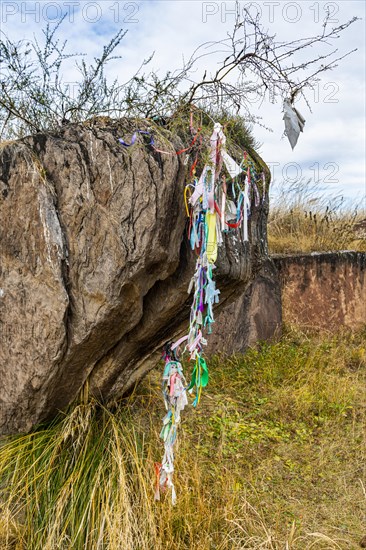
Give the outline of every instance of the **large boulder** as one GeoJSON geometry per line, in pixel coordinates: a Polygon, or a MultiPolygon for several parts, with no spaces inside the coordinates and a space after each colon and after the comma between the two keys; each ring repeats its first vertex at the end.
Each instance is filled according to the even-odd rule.
{"type": "MultiPolygon", "coordinates": [[[[159,132],[164,148],[174,154],[161,154],[151,149],[141,135],[133,147],[126,149],[118,141],[119,136],[130,136],[135,127],[131,121],[109,121],[99,119],[87,124],[67,125],[56,134],[38,134],[19,141],[0,145],[0,339],[0,434],[27,430],[68,406],[85,384],[93,395],[107,403],[124,394],[159,360],[162,344],[186,330],[191,300],[186,288],[194,270],[195,258],[187,246],[185,236],[186,221],[183,194],[187,167],[184,155],[177,156],[173,152],[183,146],[180,140],[166,131],[159,132]]],[[[253,209],[250,223],[250,243],[243,243],[239,234],[232,238],[228,234],[220,251],[216,276],[221,293],[221,305],[239,295],[259,271],[266,256],[266,224],[268,204],[266,199],[253,209]]]]}

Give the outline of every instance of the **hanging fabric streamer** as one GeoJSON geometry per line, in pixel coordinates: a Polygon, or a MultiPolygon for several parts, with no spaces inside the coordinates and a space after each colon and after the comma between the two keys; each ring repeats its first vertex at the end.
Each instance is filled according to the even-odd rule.
{"type": "Polygon", "coordinates": [[[296,145],[301,131],[303,132],[305,121],[303,117],[296,108],[292,105],[291,100],[285,99],[283,104],[284,114],[283,119],[285,123],[285,131],[292,148],[293,150],[296,145]]]}
{"type": "Polygon", "coordinates": [[[133,135],[130,143],[125,142],[122,138],[119,138],[118,140],[123,146],[128,147],[129,147],[135,144],[136,143],[137,135],[138,134],[146,135],[150,137],[151,138],[150,141],[149,145],[154,146],[154,140],[152,136],[149,132],[141,130],[136,130],[133,135]]]}
{"type": "Polygon", "coordinates": [[[142,130],[136,130],[132,136],[130,144],[128,143],[121,138],[118,138],[118,141],[125,147],[129,147],[136,144],[137,136],[139,134],[149,136],[150,140],[149,145],[157,152],[162,154],[173,155],[181,155],[181,154],[191,150],[200,136],[201,128],[199,128],[196,133],[188,147],[179,150],[174,152],[162,150],[156,147],[154,139],[153,134],[148,131],[142,130]]]}
{"type": "Polygon", "coordinates": [[[160,435],[164,442],[164,456],[161,464],[155,463],[156,481],[155,500],[160,500],[160,489],[171,489],[172,493],[172,503],[176,504],[176,494],[172,477],[174,469],[174,445],[177,435],[177,427],[180,422],[180,414],[188,402],[186,392],[187,383],[184,377],[182,366],[177,359],[172,344],[166,344],[164,351],[164,356],[165,364],[162,387],[165,405],[167,412],[163,420],[163,426],[160,435]]]}
{"type": "MultiPolygon", "coordinates": [[[[265,177],[257,174],[254,163],[246,152],[240,165],[226,152],[226,138],[220,124],[216,122],[210,139],[209,160],[203,169],[199,178],[194,177],[192,182],[188,183],[185,189],[184,196],[186,211],[190,219],[188,237],[191,248],[197,255],[195,271],[189,284],[188,293],[193,295],[188,333],[174,343],[168,343],[164,348],[163,356],[165,363],[162,385],[165,405],[167,410],[160,435],[164,442],[164,456],[161,464],[155,464],[156,479],[155,498],[160,500],[160,491],[171,489],[173,505],[176,501],[176,494],[173,481],[174,463],[174,447],[177,437],[177,429],[180,422],[180,414],[188,402],[187,394],[194,394],[193,407],[199,406],[203,388],[207,386],[209,379],[208,367],[204,355],[204,348],[207,343],[205,335],[211,333],[214,320],[214,305],[218,303],[220,292],[216,287],[214,276],[215,264],[220,246],[223,242],[223,233],[230,231],[241,231],[243,243],[248,241],[248,223],[250,215],[252,196],[257,207],[260,202],[259,191],[256,183],[265,177]],[[194,365],[192,372],[190,383],[186,383],[179,356],[186,352],[194,365]],[[221,173],[224,166],[227,174],[221,173]],[[232,185],[227,186],[227,178],[232,185]]],[[[192,130],[193,125],[191,116],[190,126],[192,130]]],[[[263,181],[263,194],[266,189],[263,181]]]]}

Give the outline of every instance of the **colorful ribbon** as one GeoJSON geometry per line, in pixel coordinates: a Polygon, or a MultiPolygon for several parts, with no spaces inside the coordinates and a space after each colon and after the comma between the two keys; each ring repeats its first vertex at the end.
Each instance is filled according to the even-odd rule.
{"type": "MultiPolygon", "coordinates": [[[[174,462],[174,446],[177,436],[177,428],[180,421],[180,414],[188,402],[187,392],[195,394],[193,403],[195,407],[199,404],[203,388],[207,386],[209,379],[208,367],[203,354],[204,347],[207,343],[204,333],[211,334],[214,318],[214,305],[218,303],[220,292],[217,288],[213,275],[219,247],[223,241],[222,232],[241,230],[244,243],[249,240],[248,223],[253,197],[256,207],[259,203],[259,194],[256,182],[258,178],[254,165],[246,151],[240,165],[228,154],[225,148],[226,140],[221,125],[216,123],[210,140],[209,161],[204,167],[200,176],[187,185],[184,192],[185,208],[190,219],[188,237],[191,249],[197,253],[195,272],[189,284],[188,293],[193,293],[188,334],[165,346],[163,355],[165,362],[163,377],[163,394],[167,412],[160,435],[164,442],[164,455],[162,463],[156,467],[157,484],[154,498],[160,499],[160,490],[171,488],[173,505],[177,500],[173,482],[174,462]],[[177,357],[181,345],[194,364],[189,386],[185,381],[182,366],[177,357]],[[221,175],[223,165],[231,181],[231,191],[229,193],[225,174],[221,175]]],[[[176,153],[188,151],[189,147],[176,153]]]]}

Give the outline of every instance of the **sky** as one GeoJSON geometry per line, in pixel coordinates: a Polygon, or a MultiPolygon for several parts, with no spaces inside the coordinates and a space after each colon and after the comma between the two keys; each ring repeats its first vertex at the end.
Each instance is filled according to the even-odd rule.
{"type": "MultiPolygon", "coordinates": [[[[340,62],[337,68],[324,74],[320,83],[307,95],[312,112],[301,98],[295,105],[307,121],[294,151],[284,135],[282,103],[251,101],[251,112],[262,117],[262,123],[271,131],[255,124],[253,131],[256,141],[260,143],[259,152],[271,169],[274,193],[280,184],[286,189],[302,178],[310,180],[309,186],[316,185],[330,195],[339,195],[366,207],[365,156],[365,1],[345,0],[333,2],[307,0],[296,1],[276,1],[238,2],[239,12],[248,7],[253,14],[259,12],[262,25],[282,41],[311,36],[319,33],[328,8],[333,27],[355,16],[362,18],[342,33],[335,44],[341,54],[357,48],[357,52],[340,62]]],[[[208,41],[224,39],[233,28],[235,1],[171,0],[140,0],[130,1],[108,0],[91,1],[87,0],[23,1],[0,0],[0,18],[1,30],[14,40],[41,36],[41,31],[47,23],[54,24],[66,13],[66,18],[60,30],[60,37],[68,40],[69,51],[85,53],[91,58],[100,54],[102,48],[118,29],[122,28],[128,31],[116,54],[123,57],[110,65],[109,74],[123,82],[134,73],[144,59],[155,52],[150,68],[162,74],[169,69],[179,68],[182,64],[199,45],[208,41]]],[[[214,70],[217,62],[214,57],[204,59],[197,71],[197,78],[202,77],[203,69],[214,70]]],[[[71,69],[65,77],[72,81],[74,77],[71,69]]]]}

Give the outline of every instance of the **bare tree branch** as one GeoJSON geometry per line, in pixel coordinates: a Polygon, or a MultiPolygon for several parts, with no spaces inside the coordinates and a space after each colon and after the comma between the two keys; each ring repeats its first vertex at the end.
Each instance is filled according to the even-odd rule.
{"type": "Polygon", "coordinates": [[[39,39],[15,42],[0,33],[0,112],[1,138],[20,137],[30,132],[54,129],[67,122],[83,121],[94,116],[169,117],[191,106],[201,107],[209,102],[213,109],[245,113],[245,119],[261,124],[260,119],[251,114],[251,98],[255,95],[261,101],[289,98],[292,102],[300,95],[311,107],[305,92],[315,86],[322,74],[335,68],[339,62],[356,50],[340,53],[333,45],[343,31],[358,20],[354,17],[331,29],[328,14],[318,35],[286,42],[279,41],[262,26],[259,15],[252,15],[246,9],[241,19],[237,3],[237,15],[233,30],[224,39],[201,44],[183,64],[181,68],[169,71],[161,77],[154,71],[146,74],[141,71],[152,61],[152,55],[141,63],[135,74],[121,85],[116,78],[110,83],[105,75],[106,64],[119,57],[114,55],[127,32],[121,29],[104,48],[100,56],[89,65],[82,53],[67,53],[67,42],[58,40],[57,36],[62,20],[52,29],[49,24],[43,32],[43,44],[39,39]],[[80,75],[73,90],[62,78],[64,65],[73,57],[80,75]],[[201,80],[196,78],[199,65],[215,59],[219,67],[211,73],[205,66],[201,80]]]}

